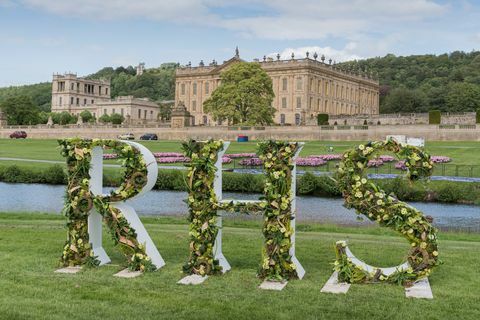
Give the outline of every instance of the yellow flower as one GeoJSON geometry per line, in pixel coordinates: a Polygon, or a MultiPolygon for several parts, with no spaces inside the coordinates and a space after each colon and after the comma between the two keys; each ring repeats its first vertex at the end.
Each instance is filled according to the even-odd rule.
{"type": "Polygon", "coordinates": [[[437,251],[433,251],[432,254],[432,255],[436,257],[437,255],[438,257],[438,252],[437,251]]]}

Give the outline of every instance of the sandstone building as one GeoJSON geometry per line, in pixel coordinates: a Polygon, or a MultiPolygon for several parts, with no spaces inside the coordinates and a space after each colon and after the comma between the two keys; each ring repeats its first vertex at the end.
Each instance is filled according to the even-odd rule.
{"type": "MultiPolygon", "coordinates": [[[[277,110],[274,121],[279,124],[300,125],[306,123],[308,119],[315,118],[318,113],[327,113],[331,115],[374,115],[379,113],[379,82],[371,77],[361,73],[342,70],[332,63],[331,58],[327,64],[323,55],[319,60],[316,52],[311,59],[307,52],[307,57],[300,59],[293,58],[286,60],[280,60],[280,54],[276,59],[264,57],[262,61],[256,60],[272,79],[275,96],[272,106],[277,110]]],[[[237,49],[234,57],[222,64],[218,64],[215,60],[207,66],[201,61],[199,66],[193,68],[189,62],[189,65],[176,69],[175,106],[183,103],[192,116],[192,125],[216,125],[210,115],[203,113],[203,103],[219,85],[221,72],[233,64],[241,61],[237,49]]]]}
{"type": "Polygon", "coordinates": [[[51,112],[68,112],[73,115],[77,115],[85,110],[90,111],[96,119],[105,114],[111,115],[115,113],[123,115],[128,123],[139,123],[156,122],[159,114],[159,105],[146,98],[135,98],[132,96],[121,96],[111,100],[111,94],[110,81],[104,80],[92,80],[78,77],[74,74],[69,73],[64,75],[54,74],[52,85],[52,91],[51,112]]]}

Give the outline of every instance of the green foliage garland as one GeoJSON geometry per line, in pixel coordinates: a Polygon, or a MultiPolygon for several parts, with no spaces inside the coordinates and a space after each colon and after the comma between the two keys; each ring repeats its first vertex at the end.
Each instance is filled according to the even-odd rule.
{"type": "Polygon", "coordinates": [[[98,265],[99,262],[94,255],[89,241],[88,228],[88,216],[92,208],[98,211],[107,225],[115,244],[127,258],[129,270],[152,271],[156,269],[142,244],[138,242],[136,232],[130,225],[120,210],[114,207],[111,202],[123,201],[136,195],[147,184],[147,167],[143,158],[138,150],[129,145],[117,140],[85,140],[76,138],[72,139],[59,140],[62,156],[66,157],[67,167],[67,192],[63,213],[68,219],[67,224],[68,234],[61,261],[64,266],[89,265],[98,265]],[[90,190],[90,176],[89,172],[92,158],[92,150],[96,147],[109,148],[118,154],[124,168],[124,181],[118,189],[114,190],[107,196],[95,196],[90,190]]]}
{"type": "Polygon", "coordinates": [[[216,164],[218,157],[218,153],[223,149],[224,145],[223,141],[207,140],[209,141],[200,141],[190,140],[183,143],[182,146],[185,156],[191,158],[191,162],[185,165],[189,168],[187,175],[187,182],[188,196],[187,203],[189,207],[189,220],[190,252],[188,261],[183,267],[183,271],[187,274],[197,274],[203,276],[217,274],[222,271],[219,261],[215,259],[213,250],[219,228],[217,224],[218,210],[222,210],[234,212],[248,213],[261,211],[265,206],[264,202],[250,203],[230,201],[228,202],[219,202],[216,196],[214,188],[215,175],[217,171],[216,164]]]}
{"type": "Polygon", "coordinates": [[[298,143],[278,141],[266,141],[259,143],[259,158],[263,161],[266,177],[264,191],[265,208],[264,215],[264,222],[262,231],[265,237],[264,246],[262,253],[262,264],[259,271],[259,276],[271,280],[281,281],[287,279],[296,277],[296,267],[292,260],[290,253],[293,231],[291,224],[293,217],[291,210],[292,202],[294,195],[291,190],[292,180],[292,171],[294,167],[293,157],[299,147],[298,143]]]}
{"type": "Polygon", "coordinates": [[[188,274],[209,275],[217,273],[221,271],[221,267],[218,260],[214,258],[213,248],[218,231],[218,227],[216,224],[218,203],[214,189],[214,182],[216,170],[215,164],[218,158],[218,153],[223,147],[223,142],[211,140],[200,142],[190,140],[182,144],[182,148],[186,156],[190,158],[191,162],[185,165],[189,168],[187,174],[189,217],[190,225],[189,229],[190,243],[190,253],[188,261],[183,268],[184,272],[188,274]]]}
{"type": "Polygon", "coordinates": [[[339,274],[339,280],[354,283],[366,283],[382,281],[398,283],[408,285],[420,278],[428,276],[434,266],[438,264],[437,237],[437,231],[431,224],[431,218],[425,216],[418,210],[399,200],[392,194],[388,195],[375,184],[367,180],[365,170],[370,159],[380,151],[390,151],[403,158],[408,169],[407,177],[412,181],[430,177],[434,165],[429,155],[417,147],[399,144],[393,138],[385,141],[370,142],[359,146],[345,153],[342,161],[339,165],[336,175],[339,187],[345,200],[345,207],[356,209],[357,214],[365,216],[383,226],[391,228],[401,234],[408,240],[412,247],[408,254],[407,259],[410,266],[407,270],[399,270],[388,276],[382,273],[380,269],[376,269],[372,274],[352,262],[346,255],[346,243],[342,241],[336,242],[336,259],[334,268],[339,274]]]}

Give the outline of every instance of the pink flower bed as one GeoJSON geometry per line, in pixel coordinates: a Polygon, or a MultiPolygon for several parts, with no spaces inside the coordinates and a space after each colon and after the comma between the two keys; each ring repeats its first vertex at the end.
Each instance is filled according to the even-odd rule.
{"type": "Polygon", "coordinates": [[[113,153],[115,154],[103,154],[103,159],[106,160],[116,159],[118,158],[117,154],[113,153]]]}
{"type": "Polygon", "coordinates": [[[381,155],[377,158],[379,159],[383,162],[393,162],[395,158],[393,156],[385,155],[381,155]]]}
{"type": "Polygon", "coordinates": [[[190,158],[182,156],[176,157],[171,156],[167,157],[162,157],[156,158],[157,163],[182,163],[189,162],[190,160],[190,158]]]}
{"type": "Polygon", "coordinates": [[[367,166],[368,167],[379,167],[383,165],[385,163],[379,158],[375,159],[372,159],[368,161],[367,166]]]}
{"type": "MultiPolygon", "coordinates": [[[[431,156],[431,158],[432,162],[437,163],[446,163],[451,161],[451,158],[450,158],[446,156],[431,156]]],[[[404,161],[399,161],[395,164],[395,168],[403,171],[407,170],[407,167],[405,165],[404,161]]]]}
{"type": "Polygon", "coordinates": [[[451,158],[450,158],[446,156],[431,156],[431,158],[432,162],[437,163],[446,163],[451,161],[451,158]]]}
{"type": "Polygon", "coordinates": [[[239,161],[240,166],[241,165],[248,166],[259,166],[263,164],[263,161],[258,158],[246,158],[239,161]]]}
{"type": "Polygon", "coordinates": [[[395,165],[395,168],[401,170],[405,171],[406,169],[407,171],[407,167],[405,165],[405,161],[401,160],[402,161],[398,161],[395,165]]]}
{"type": "Polygon", "coordinates": [[[232,159],[237,158],[254,158],[258,156],[254,153],[238,153],[236,154],[231,154],[225,155],[228,157],[232,159]]]}
{"type": "Polygon", "coordinates": [[[327,162],[324,160],[320,158],[312,158],[308,157],[306,158],[297,158],[296,163],[299,166],[310,166],[315,167],[325,165],[327,162]]]}
{"type": "Polygon", "coordinates": [[[157,152],[152,154],[155,156],[153,157],[157,158],[174,157],[183,157],[183,155],[182,153],[174,152],[157,152]]]}
{"type": "Polygon", "coordinates": [[[232,159],[228,156],[223,156],[222,159],[222,164],[228,164],[232,162],[232,159]]]}
{"type": "Polygon", "coordinates": [[[341,160],[342,156],[341,154],[326,154],[322,155],[311,155],[307,157],[310,158],[318,158],[327,161],[337,160],[341,160]]]}

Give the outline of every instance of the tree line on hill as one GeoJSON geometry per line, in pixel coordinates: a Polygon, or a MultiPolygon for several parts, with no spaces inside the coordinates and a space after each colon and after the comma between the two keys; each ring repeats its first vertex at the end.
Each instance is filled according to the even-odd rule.
{"type": "Polygon", "coordinates": [[[444,112],[459,112],[476,111],[480,106],[480,51],[473,51],[468,53],[461,51],[456,51],[449,54],[433,55],[425,55],[397,56],[390,54],[380,57],[342,63],[339,66],[348,70],[368,70],[378,75],[380,84],[380,113],[417,112],[425,112],[435,109],[444,112]]]}
{"type": "MultiPolygon", "coordinates": [[[[338,64],[337,67],[348,70],[364,70],[378,74],[380,85],[380,113],[417,112],[426,112],[433,109],[445,112],[456,112],[475,111],[480,108],[480,51],[468,52],[456,51],[449,54],[435,55],[427,55],[397,56],[390,54],[385,56],[338,64]]],[[[111,87],[112,97],[124,95],[132,95],[136,97],[147,97],[153,101],[168,100],[173,100],[175,92],[175,69],[179,67],[177,63],[166,63],[157,68],[146,69],[142,75],[137,76],[135,68],[131,66],[115,68],[107,67],[86,77],[93,79],[107,78],[111,80],[111,87]]],[[[50,110],[51,92],[51,83],[39,83],[39,84],[16,87],[0,88],[0,106],[7,115],[7,119],[10,124],[29,124],[44,123],[45,115],[50,110]]],[[[170,111],[169,107],[162,106],[161,119],[168,119],[170,111]]],[[[212,104],[212,114],[219,119],[225,118],[225,114],[215,114],[215,105],[212,104]]],[[[219,91],[216,103],[228,95],[219,91]]],[[[272,122],[263,119],[258,123],[268,123],[272,122]]]]}

